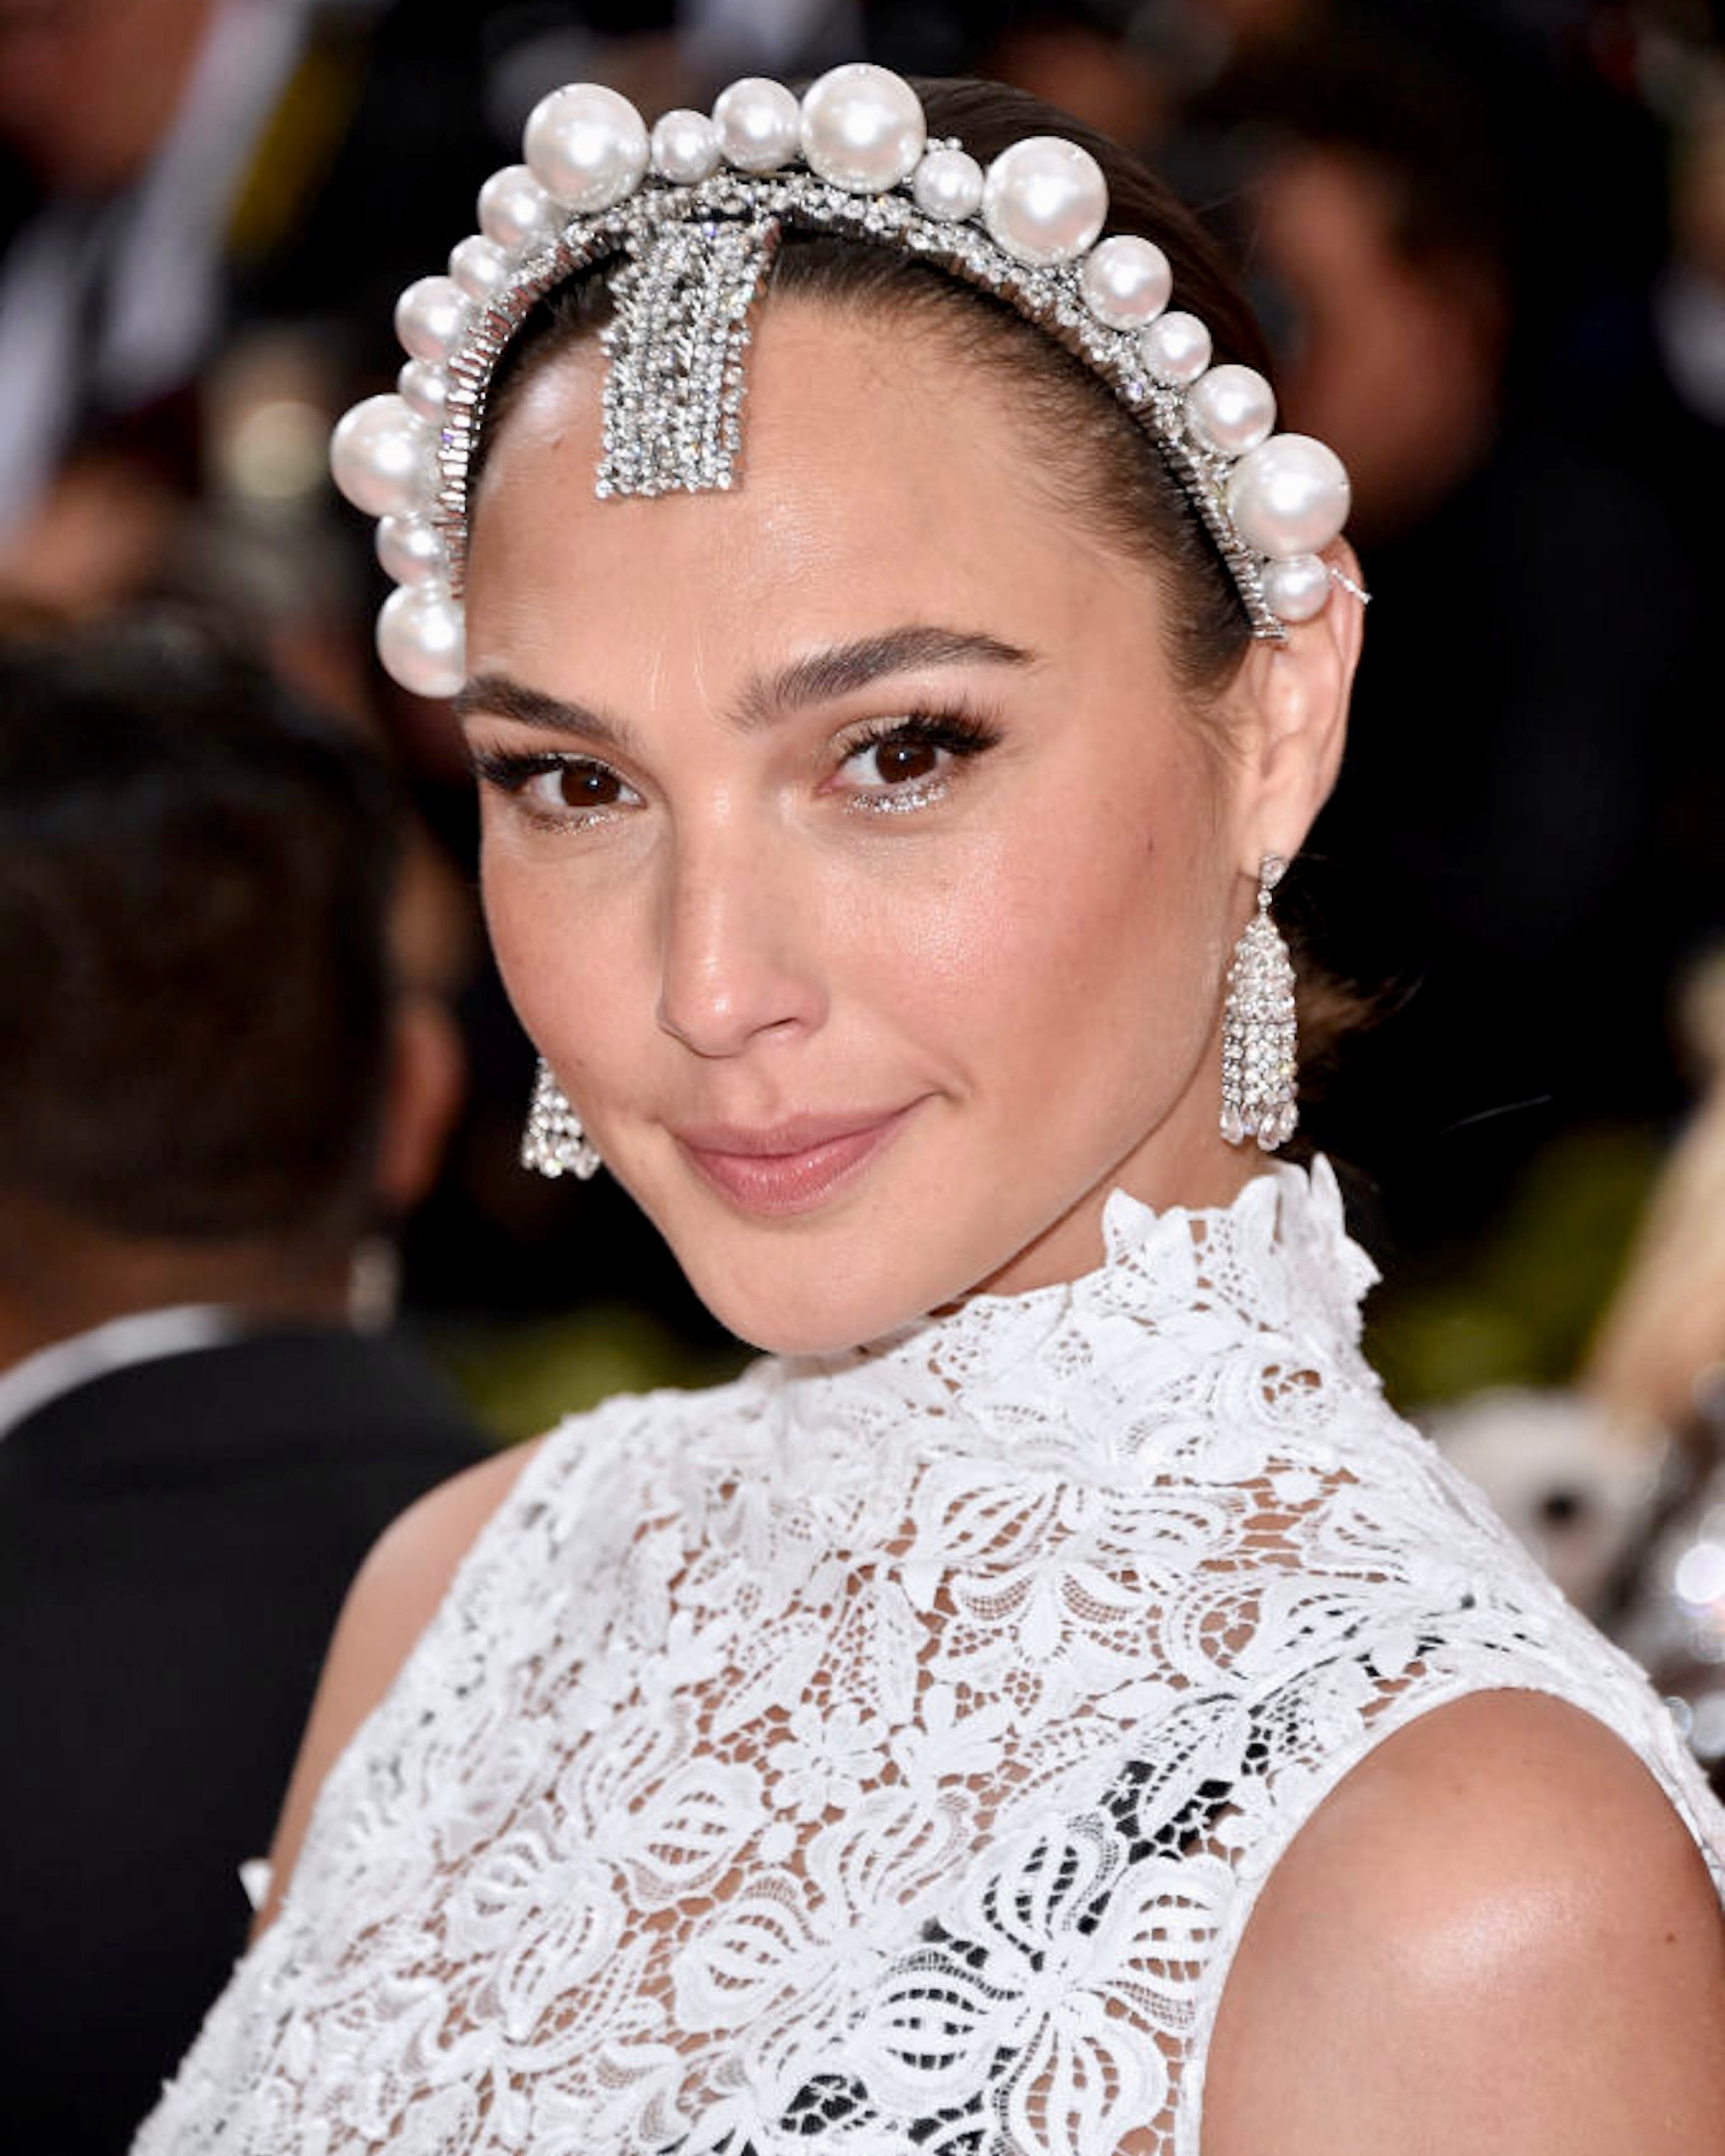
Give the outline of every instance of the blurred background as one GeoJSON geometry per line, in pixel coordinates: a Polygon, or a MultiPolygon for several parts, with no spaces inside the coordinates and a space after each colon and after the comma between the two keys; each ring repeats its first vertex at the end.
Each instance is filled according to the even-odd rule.
{"type": "Polygon", "coordinates": [[[428,1194],[377,1226],[368,1293],[399,1310],[500,1442],[624,1384],[703,1379],[739,1359],[614,1188],[542,1184],[515,1164],[531,1060],[485,959],[475,898],[475,814],[452,723],[385,680],[369,646],[383,578],[326,475],[328,427],[347,404],[393,382],[393,300],[474,225],[474,196],[545,90],[575,78],[610,81],[653,114],[754,72],[791,77],[860,56],[921,74],[981,72],[1023,85],[1145,151],[1202,212],[1245,273],[1281,352],[1283,421],[1333,443],[1354,475],[1354,533],[1374,595],[1348,769],[1289,891],[1328,967],[1364,992],[1371,1014],[1308,1111],[1311,1133],[1342,1165],[1358,1229],[1385,1270],[1368,1343],[1399,1405],[1431,1417],[1586,1599],[1674,1667],[1725,1662],[1725,1489],[1714,1471],[1725,1401],[1725,991],[1721,988],[1725,762],[1715,670],[1725,497],[1725,54],[1718,5],[1698,0],[1169,0],[1057,6],[726,0],[660,7],[470,0],[0,0],[0,634],[163,600],[205,612],[382,748],[410,794],[415,822],[397,942],[403,985],[447,1016],[462,1102],[428,1194]]]}

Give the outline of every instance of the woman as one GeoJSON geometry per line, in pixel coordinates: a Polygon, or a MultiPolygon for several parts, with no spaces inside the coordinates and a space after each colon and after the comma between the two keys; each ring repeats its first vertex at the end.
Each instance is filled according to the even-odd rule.
{"type": "Polygon", "coordinates": [[[1269,2152],[1703,2150],[1725,2117],[1724,1830],[1661,1707],[1381,1403],[1354,1345],[1368,1265],[1345,1240],[1330,1173],[1264,1163],[1291,1122],[1286,975],[1271,893],[1332,781],[1360,625],[1334,459],[1271,429],[1255,334],[1189,219],[1114,152],[1023,99],[844,69],[796,100],[757,81],[647,132],[608,91],[558,92],[529,124],[527,157],[480,198],[492,239],[403,299],[404,395],[349,417],[336,462],[403,583],[379,630],[386,663],[421,690],[455,692],[483,789],[486,905],[511,991],[546,1060],[527,1153],[551,1170],[608,1164],[649,1213],[716,1312],[773,1356],[721,1392],[617,1403],[439,1492],[392,1531],[353,1591],[275,1852],[280,1902],[139,2148],[473,2150],[1269,2152]]]}

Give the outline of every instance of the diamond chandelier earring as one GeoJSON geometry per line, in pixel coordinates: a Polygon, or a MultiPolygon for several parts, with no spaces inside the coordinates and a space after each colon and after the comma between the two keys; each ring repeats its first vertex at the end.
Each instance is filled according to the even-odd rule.
{"type": "Polygon", "coordinates": [[[568,1173],[582,1181],[590,1180],[602,1165],[601,1155],[588,1137],[572,1106],[545,1060],[540,1059],[520,1152],[521,1166],[553,1180],[568,1173]]]}
{"type": "Polygon", "coordinates": [[[1254,1139],[1264,1152],[1272,1151],[1291,1137],[1296,1126],[1296,1019],[1294,972],[1286,944],[1270,915],[1271,896],[1286,871],[1286,862],[1278,855],[1266,855],[1260,862],[1256,911],[1235,947],[1228,973],[1223,1028],[1221,1133],[1225,1141],[1237,1147],[1254,1139]]]}

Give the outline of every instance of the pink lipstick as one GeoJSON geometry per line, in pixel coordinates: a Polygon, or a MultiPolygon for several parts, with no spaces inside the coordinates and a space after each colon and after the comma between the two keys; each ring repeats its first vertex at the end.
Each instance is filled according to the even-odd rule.
{"type": "Polygon", "coordinates": [[[738,1209],[762,1216],[792,1214],[814,1209],[856,1178],[895,1137],[913,1110],[833,1117],[799,1117],[771,1127],[712,1126],[687,1128],[673,1133],[685,1158],[708,1183],[738,1209]]]}

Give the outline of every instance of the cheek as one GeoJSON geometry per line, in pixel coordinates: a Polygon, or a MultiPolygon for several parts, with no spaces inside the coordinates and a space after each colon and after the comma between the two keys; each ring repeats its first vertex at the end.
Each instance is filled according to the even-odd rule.
{"type": "Polygon", "coordinates": [[[522,859],[506,838],[499,839],[488,829],[481,853],[481,891],[490,937],[506,993],[525,1029],[572,1085],[588,1063],[591,1044],[608,1029],[602,1017],[604,1001],[617,993],[622,968],[606,961],[615,930],[593,920],[591,898],[553,865],[522,859]]]}
{"type": "Polygon", "coordinates": [[[516,1014],[537,1045],[549,1050],[552,1046],[541,1021],[538,1009],[545,991],[543,926],[529,901],[530,886],[523,878],[496,865],[489,836],[482,843],[480,889],[488,936],[504,986],[516,1014]]]}
{"type": "Polygon", "coordinates": [[[991,990],[1009,1006],[1069,1005],[1081,1009],[1140,993],[1160,975],[1181,975],[1205,942],[1209,846],[1203,809],[1181,789],[1168,788],[1165,798],[1108,800],[1093,796],[1002,856],[993,891],[983,895],[973,925],[973,947],[991,976],[991,990]]]}
{"type": "Polygon", "coordinates": [[[887,901],[898,922],[876,921],[875,937],[855,943],[852,979],[875,1005],[944,1045],[978,1086],[1066,1090],[1076,1106],[1088,1081],[1111,1094],[1128,1071],[1133,1089],[1185,1064],[1208,1036],[1219,965],[1217,917],[1204,805],[1176,800],[1110,811],[1091,798],[1070,814],[1050,815],[1040,829],[975,849],[937,891],[906,876],[887,901]]]}

